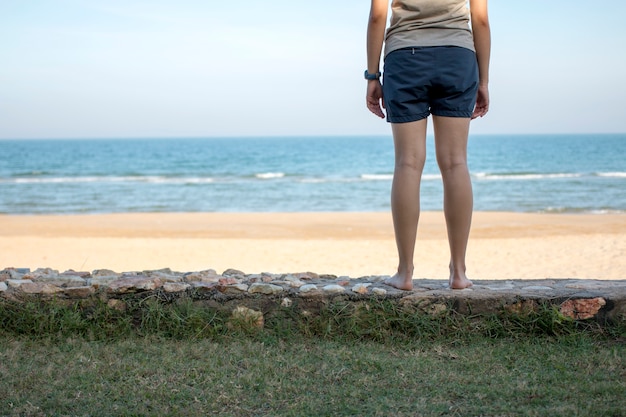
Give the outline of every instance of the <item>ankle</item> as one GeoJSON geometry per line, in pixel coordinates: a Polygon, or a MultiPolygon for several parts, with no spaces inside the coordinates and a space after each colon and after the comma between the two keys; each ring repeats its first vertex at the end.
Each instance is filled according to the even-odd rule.
{"type": "Polygon", "coordinates": [[[466,272],[466,268],[465,264],[455,264],[451,262],[450,261],[449,267],[450,273],[451,275],[464,276],[466,272]]]}
{"type": "Polygon", "coordinates": [[[414,269],[412,266],[410,267],[398,267],[397,272],[397,276],[402,277],[406,280],[412,280],[414,269]]]}

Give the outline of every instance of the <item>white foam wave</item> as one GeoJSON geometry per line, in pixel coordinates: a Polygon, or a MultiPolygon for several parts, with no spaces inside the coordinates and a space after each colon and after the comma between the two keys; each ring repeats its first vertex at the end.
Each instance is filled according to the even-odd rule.
{"type": "Polygon", "coordinates": [[[259,173],[255,175],[256,178],[263,179],[273,179],[282,178],[286,175],[285,174],[281,172],[269,172],[265,173],[259,173]]]}
{"type": "MultiPolygon", "coordinates": [[[[393,174],[363,174],[359,177],[363,180],[378,181],[383,180],[388,181],[393,180],[393,174]]],[[[441,174],[422,174],[422,180],[437,180],[441,179],[441,174]]]]}
{"type": "Polygon", "coordinates": [[[576,173],[563,173],[541,174],[498,174],[478,173],[474,173],[473,176],[478,179],[483,180],[530,180],[547,179],[570,178],[575,178],[582,177],[582,174],[576,173]]]}
{"type": "Polygon", "coordinates": [[[147,179],[141,182],[145,182],[157,184],[183,184],[181,185],[190,184],[204,184],[216,182],[213,178],[205,177],[183,177],[179,178],[157,177],[143,177],[147,179]]]}
{"type": "Polygon", "coordinates": [[[390,174],[362,174],[361,173],[360,178],[366,180],[392,180],[394,175],[390,174]]]}
{"type": "Polygon", "coordinates": [[[118,176],[120,177],[106,176],[102,177],[98,176],[86,176],[84,177],[58,177],[36,178],[22,178],[0,179],[0,183],[29,184],[61,184],[84,183],[121,183],[126,182],[143,183],[166,184],[201,184],[214,182],[213,178],[203,177],[183,177],[179,178],[159,176],[118,176]]]}
{"type": "Polygon", "coordinates": [[[626,178],[626,172],[599,172],[595,175],[602,177],[607,177],[622,178],[626,178]]]}

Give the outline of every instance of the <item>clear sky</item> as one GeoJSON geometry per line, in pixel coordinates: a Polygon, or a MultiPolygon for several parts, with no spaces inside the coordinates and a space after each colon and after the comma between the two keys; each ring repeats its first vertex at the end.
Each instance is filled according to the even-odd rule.
{"type": "MultiPolygon", "coordinates": [[[[237,0],[0,0],[0,138],[185,137],[293,135],[335,135],[389,134],[389,126],[365,109],[365,33],[370,2],[350,0],[285,1],[237,0]]],[[[492,28],[491,111],[484,119],[473,122],[472,133],[587,133],[626,132],[626,1],[610,0],[592,3],[581,0],[492,0],[489,5],[492,28]]]]}

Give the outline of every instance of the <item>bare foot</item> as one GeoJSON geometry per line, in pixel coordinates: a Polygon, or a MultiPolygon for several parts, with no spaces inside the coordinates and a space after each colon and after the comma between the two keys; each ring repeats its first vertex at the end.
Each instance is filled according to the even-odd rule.
{"type": "Polygon", "coordinates": [[[455,268],[453,263],[450,260],[449,268],[450,272],[449,281],[449,287],[452,289],[464,289],[472,287],[473,283],[467,277],[465,273],[465,268],[455,268]]]}
{"type": "Polygon", "coordinates": [[[413,282],[411,278],[405,278],[399,274],[395,274],[394,276],[389,278],[384,281],[384,284],[391,286],[398,289],[403,290],[409,291],[413,289],[413,282]]]}
{"type": "Polygon", "coordinates": [[[451,276],[449,281],[449,285],[451,289],[463,289],[472,287],[473,285],[472,281],[467,278],[468,277],[462,276],[463,277],[455,276],[457,277],[451,276]]]}

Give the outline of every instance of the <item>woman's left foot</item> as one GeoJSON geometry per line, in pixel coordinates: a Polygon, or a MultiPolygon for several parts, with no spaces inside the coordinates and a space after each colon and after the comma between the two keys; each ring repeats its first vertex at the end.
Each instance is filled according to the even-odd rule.
{"type": "Polygon", "coordinates": [[[412,279],[406,279],[398,274],[393,275],[395,276],[389,278],[384,281],[384,284],[388,285],[401,290],[409,291],[413,289],[413,284],[412,279]]]}

